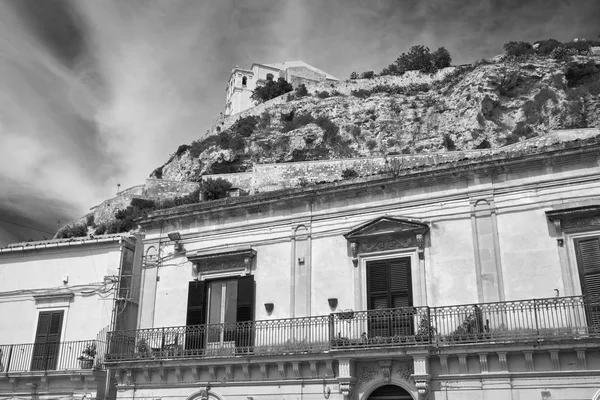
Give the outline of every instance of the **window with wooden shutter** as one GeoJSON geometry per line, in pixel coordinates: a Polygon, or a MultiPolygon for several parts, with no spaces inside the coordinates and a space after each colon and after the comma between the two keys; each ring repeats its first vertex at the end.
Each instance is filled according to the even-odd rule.
{"type": "Polygon", "coordinates": [[[395,259],[367,262],[367,306],[369,310],[382,310],[369,312],[369,336],[374,337],[388,337],[412,335],[413,329],[413,318],[410,308],[413,304],[412,299],[412,291],[410,258],[395,259]]]}
{"type": "Polygon", "coordinates": [[[582,292],[588,304],[592,304],[588,309],[588,323],[593,326],[600,326],[600,307],[596,305],[600,302],[600,236],[593,237],[574,239],[582,292]]]}
{"type": "Polygon", "coordinates": [[[236,348],[238,352],[250,351],[250,346],[252,346],[252,341],[253,325],[251,322],[254,318],[254,309],[255,287],[254,276],[250,275],[238,277],[237,301],[236,320],[238,328],[235,336],[236,348]]]}
{"type": "Polygon", "coordinates": [[[204,349],[207,341],[209,349],[213,349],[225,346],[235,346],[238,352],[250,350],[252,343],[254,311],[255,284],[253,275],[249,275],[231,279],[204,281],[194,281],[189,283],[188,294],[186,349],[204,349]]]}
{"type": "Polygon", "coordinates": [[[199,281],[191,281],[188,286],[188,301],[186,321],[187,330],[186,331],[185,346],[186,350],[200,350],[204,348],[204,327],[198,326],[206,323],[206,318],[205,307],[206,299],[205,282],[199,281]]]}
{"type": "Polygon", "coordinates": [[[64,311],[49,311],[47,312],[41,312],[39,315],[32,358],[31,370],[52,370],[56,369],[62,325],[64,311]]]}

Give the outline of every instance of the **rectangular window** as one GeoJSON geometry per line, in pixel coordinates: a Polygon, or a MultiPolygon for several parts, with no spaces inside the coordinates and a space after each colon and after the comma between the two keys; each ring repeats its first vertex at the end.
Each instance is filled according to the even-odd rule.
{"type": "Polygon", "coordinates": [[[200,351],[205,348],[222,352],[228,350],[245,351],[251,346],[252,336],[251,322],[254,316],[254,280],[252,275],[230,279],[207,281],[193,281],[189,283],[188,294],[186,349],[200,351]]]}
{"type": "Polygon", "coordinates": [[[50,311],[48,312],[40,312],[38,322],[33,350],[31,369],[32,371],[45,370],[55,370],[57,362],[62,325],[64,311],[50,311]]]}
{"type": "Polygon", "coordinates": [[[367,272],[367,309],[380,311],[369,311],[369,337],[383,337],[406,336],[413,334],[413,318],[412,311],[408,309],[413,306],[412,292],[411,269],[410,258],[397,258],[399,259],[382,260],[367,262],[366,266],[367,272]]]}
{"type": "Polygon", "coordinates": [[[600,326],[600,307],[596,306],[600,300],[600,235],[595,237],[579,238],[574,240],[581,287],[583,296],[586,298],[588,304],[592,304],[587,310],[587,318],[589,326],[600,326]]]}

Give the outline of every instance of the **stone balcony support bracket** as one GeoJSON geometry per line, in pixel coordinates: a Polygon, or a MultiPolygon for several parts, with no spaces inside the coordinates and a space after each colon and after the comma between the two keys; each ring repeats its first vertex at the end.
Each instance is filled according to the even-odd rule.
{"type": "Polygon", "coordinates": [[[353,359],[339,359],[338,362],[339,371],[339,375],[338,379],[340,392],[346,400],[351,394],[356,381],[355,374],[355,364],[353,359]]]}
{"type": "Polygon", "coordinates": [[[428,355],[424,354],[413,354],[414,372],[413,377],[417,391],[419,396],[419,400],[426,400],[428,397],[430,376],[429,371],[429,359],[428,355]]]}

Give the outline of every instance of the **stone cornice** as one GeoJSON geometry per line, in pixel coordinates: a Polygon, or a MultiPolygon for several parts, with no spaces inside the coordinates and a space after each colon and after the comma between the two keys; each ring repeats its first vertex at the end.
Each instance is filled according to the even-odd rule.
{"type": "Polygon", "coordinates": [[[156,212],[138,222],[145,226],[149,226],[156,221],[184,218],[189,216],[239,208],[263,207],[268,208],[283,201],[310,202],[321,197],[330,195],[337,196],[343,193],[355,195],[360,192],[375,193],[379,190],[384,190],[386,185],[400,182],[411,185],[429,185],[441,182],[447,183],[460,178],[465,174],[473,175],[479,173],[487,176],[507,172],[511,167],[524,166],[531,163],[542,162],[546,164],[556,162],[560,158],[590,154],[596,156],[600,147],[600,137],[586,140],[565,143],[548,147],[537,153],[529,151],[500,153],[476,159],[470,159],[442,164],[417,167],[403,172],[397,177],[390,177],[382,178],[378,176],[368,177],[350,182],[346,182],[326,184],[305,188],[296,188],[263,193],[251,196],[237,197],[162,210],[156,212]]]}

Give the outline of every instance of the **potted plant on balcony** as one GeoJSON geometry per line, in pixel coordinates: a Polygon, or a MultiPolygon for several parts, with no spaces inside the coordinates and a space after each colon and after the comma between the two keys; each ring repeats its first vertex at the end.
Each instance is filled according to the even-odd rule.
{"type": "Polygon", "coordinates": [[[433,339],[437,332],[437,329],[433,326],[428,313],[426,312],[421,312],[419,315],[419,323],[415,337],[415,342],[426,342],[433,339]]]}
{"type": "Polygon", "coordinates": [[[95,357],[97,353],[96,343],[92,342],[93,343],[88,344],[82,352],[80,357],[78,357],[80,364],[80,369],[91,369],[93,365],[95,357]]]}

